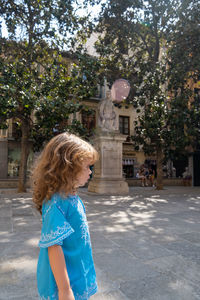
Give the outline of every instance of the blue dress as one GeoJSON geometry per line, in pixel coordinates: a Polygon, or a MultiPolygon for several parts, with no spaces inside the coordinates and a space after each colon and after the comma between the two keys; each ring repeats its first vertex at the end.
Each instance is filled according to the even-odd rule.
{"type": "Polygon", "coordinates": [[[43,203],[42,210],[42,226],[41,235],[39,243],[40,250],[37,269],[37,281],[39,296],[40,300],[58,300],[58,290],[50,265],[48,255],[48,247],[56,244],[61,245],[64,255],[71,287],[73,291],[76,300],[85,300],[89,299],[91,295],[95,294],[97,291],[96,275],[93,262],[91,245],[89,232],[84,205],[78,195],[61,196],[59,193],[53,195],[51,199],[43,203]]]}

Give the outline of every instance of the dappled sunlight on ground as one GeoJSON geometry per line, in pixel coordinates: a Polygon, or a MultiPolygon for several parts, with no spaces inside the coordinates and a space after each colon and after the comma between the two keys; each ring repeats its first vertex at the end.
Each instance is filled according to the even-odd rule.
{"type": "MultiPolygon", "coordinates": [[[[147,295],[150,290],[160,300],[176,299],[185,300],[195,300],[200,299],[199,283],[200,261],[200,189],[185,189],[169,187],[162,191],[158,191],[148,188],[130,188],[130,194],[125,196],[93,195],[85,190],[80,190],[80,195],[86,207],[87,217],[90,229],[94,257],[98,272],[103,279],[101,283],[99,300],[107,300],[116,298],[109,298],[110,293],[121,292],[132,300],[139,290],[141,297],[145,288],[147,295]],[[163,289],[170,298],[162,298],[163,289]],[[104,295],[101,299],[102,291],[104,295]],[[193,295],[197,295],[196,299],[193,295]]],[[[11,296],[5,299],[33,299],[38,299],[36,288],[36,269],[39,250],[38,245],[41,226],[41,217],[33,208],[30,195],[21,195],[5,196],[0,203],[0,251],[1,255],[0,262],[0,299],[4,299],[5,291],[11,296]],[[26,279],[26,284],[22,283],[26,279]]]]}
{"type": "Polygon", "coordinates": [[[37,246],[39,241],[39,239],[37,238],[32,238],[27,240],[26,239],[25,244],[26,244],[30,246],[37,246]]]}
{"type": "Polygon", "coordinates": [[[153,198],[153,196],[149,198],[145,198],[145,200],[155,203],[168,203],[168,201],[166,199],[158,198],[158,196],[154,196],[153,198]]]}

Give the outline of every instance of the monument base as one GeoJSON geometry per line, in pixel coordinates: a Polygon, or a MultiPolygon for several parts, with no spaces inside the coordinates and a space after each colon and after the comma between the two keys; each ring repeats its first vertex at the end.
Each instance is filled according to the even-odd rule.
{"type": "Polygon", "coordinates": [[[122,163],[122,144],[125,139],[123,135],[118,132],[100,132],[93,141],[95,147],[99,154],[99,160],[95,163],[92,178],[88,186],[88,191],[93,192],[98,194],[119,195],[128,194],[129,190],[128,184],[125,180],[123,176],[122,163]]]}
{"type": "Polygon", "coordinates": [[[129,190],[128,183],[122,179],[117,180],[117,179],[114,180],[104,179],[99,178],[101,179],[94,178],[94,179],[90,181],[88,187],[88,191],[91,192],[99,194],[116,195],[121,195],[128,194],[129,190]]]}

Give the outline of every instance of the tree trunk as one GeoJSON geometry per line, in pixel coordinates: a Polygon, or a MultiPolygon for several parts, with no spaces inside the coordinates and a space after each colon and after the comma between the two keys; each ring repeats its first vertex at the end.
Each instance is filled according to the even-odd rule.
{"type": "Polygon", "coordinates": [[[18,192],[26,192],[26,182],[27,164],[29,152],[29,125],[28,121],[22,120],[21,129],[22,133],[21,142],[21,156],[20,160],[19,177],[18,188],[18,192]]]}
{"type": "Polygon", "coordinates": [[[157,168],[157,172],[156,189],[158,190],[162,190],[163,188],[163,164],[162,166],[163,162],[163,155],[161,146],[158,146],[156,152],[157,168]]]}

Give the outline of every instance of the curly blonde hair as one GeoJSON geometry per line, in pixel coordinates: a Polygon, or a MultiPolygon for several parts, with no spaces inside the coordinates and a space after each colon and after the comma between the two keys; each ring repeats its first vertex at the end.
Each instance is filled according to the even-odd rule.
{"type": "Polygon", "coordinates": [[[98,154],[96,150],[90,144],[78,137],[72,134],[67,133],[63,133],[56,136],[49,141],[45,147],[41,154],[37,160],[33,170],[32,176],[33,188],[33,201],[37,210],[41,213],[42,209],[42,204],[44,200],[49,200],[54,193],[62,191],[67,194],[74,193],[76,189],[75,185],[77,176],[81,172],[82,168],[83,161],[89,160],[92,166],[98,158],[98,154]]]}

